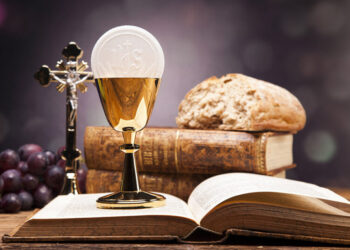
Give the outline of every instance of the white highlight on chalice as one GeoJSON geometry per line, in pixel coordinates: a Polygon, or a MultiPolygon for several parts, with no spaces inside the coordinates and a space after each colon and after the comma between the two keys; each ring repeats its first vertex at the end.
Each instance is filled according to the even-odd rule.
{"type": "Polygon", "coordinates": [[[102,35],[96,43],[92,51],[91,64],[92,70],[95,78],[161,78],[164,70],[164,56],[163,51],[157,39],[149,32],[139,27],[126,25],[127,26],[119,26],[111,29],[102,35]]]}

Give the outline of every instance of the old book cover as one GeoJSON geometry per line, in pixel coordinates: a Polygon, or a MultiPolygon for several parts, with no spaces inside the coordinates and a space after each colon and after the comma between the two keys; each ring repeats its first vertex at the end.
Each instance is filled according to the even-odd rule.
{"type": "MultiPolygon", "coordinates": [[[[139,173],[139,183],[141,188],[145,190],[152,190],[158,192],[167,193],[176,196],[183,200],[187,200],[195,187],[199,184],[206,179],[208,179],[212,175],[189,174],[179,174],[145,173],[139,173]]],[[[115,192],[120,190],[120,186],[122,179],[122,171],[111,171],[107,170],[89,169],[87,176],[86,187],[87,193],[94,193],[115,192]]],[[[286,178],[286,171],[282,171],[273,175],[281,178],[286,178]]]]}
{"type": "Polygon", "coordinates": [[[339,244],[350,244],[350,202],[330,190],[308,183],[248,173],[230,173],[212,177],[199,184],[192,193],[187,203],[176,197],[168,194],[163,194],[166,198],[165,206],[156,208],[134,209],[96,209],[96,199],[105,194],[90,194],[70,196],[59,196],[30,218],[19,228],[9,235],[3,237],[4,242],[27,241],[76,241],[167,240],[177,240],[181,242],[205,241],[222,242],[230,235],[234,235],[296,239],[339,244]]]}
{"type": "MultiPolygon", "coordinates": [[[[135,155],[138,171],[143,172],[167,173],[206,174],[212,175],[230,172],[246,172],[271,175],[293,166],[293,135],[286,133],[262,132],[258,133],[254,133],[231,131],[201,130],[168,128],[146,128],[136,135],[136,144],[140,144],[141,148],[135,155]]],[[[111,170],[117,170],[122,171],[124,157],[123,153],[119,150],[119,146],[123,144],[123,139],[121,134],[108,127],[86,127],[84,142],[85,157],[88,168],[92,169],[111,170]]]]}

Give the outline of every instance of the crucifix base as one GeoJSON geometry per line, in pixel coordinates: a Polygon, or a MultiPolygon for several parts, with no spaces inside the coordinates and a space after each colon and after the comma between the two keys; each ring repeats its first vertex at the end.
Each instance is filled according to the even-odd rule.
{"type": "MultiPolygon", "coordinates": [[[[80,167],[80,160],[78,156],[76,159],[75,159],[71,162],[71,166],[69,166],[69,162],[66,161],[65,172],[66,172],[65,177],[64,183],[60,193],[60,195],[67,195],[71,194],[75,195],[81,193],[79,189],[78,183],[77,180],[77,171],[80,167]]],[[[66,159],[67,151],[66,150],[62,152],[62,157],[65,161],[66,159]]],[[[78,150],[75,152],[79,153],[79,157],[80,155],[80,151],[78,150]]]]}
{"type": "Polygon", "coordinates": [[[76,174],[73,172],[67,172],[65,178],[64,184],[61,193],[60,191],[60,195],[68,195],[70,194],[75,195],[81,193],[78,191],[78,187],[76,178],[76,174]]]}

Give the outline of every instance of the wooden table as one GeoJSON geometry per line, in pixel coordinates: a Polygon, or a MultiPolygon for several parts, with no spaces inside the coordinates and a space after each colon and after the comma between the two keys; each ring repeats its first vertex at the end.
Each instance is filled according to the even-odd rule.
{"type": "MultiPolygon", "coordinates": [[[[0,249],[67,249],[123,249],[165,249],[202,249],[200,250],[209,249],[246,249],[259,248],[267,249],[265,248],[282,249],[302,249],[307,248],[318,249],[331,248],[335,249],[344,247],[338,246],[328,246],[320,244],[316,246],[308,242],[276,241],[271,240],[262,242],[247,242],[236,244],[233,242],[223,245],[202,245],[180,244],[167,244],[161,243],[157,244],[153,243],[152,244],[148,243],[3,243],[0,239],[0,249]]],[[[27,218],[31,211],[27,212],[22,212],[15,214],[0,214],[0,234],[1,236],[6,233],[10,233],[13,229],[22,223],[27,218]]],[[[330,188],[334,191],[346,198],[350,200],[350,189],[330,188]]],[[[349,248],[348,246],[343,248],[349,248]]]]}

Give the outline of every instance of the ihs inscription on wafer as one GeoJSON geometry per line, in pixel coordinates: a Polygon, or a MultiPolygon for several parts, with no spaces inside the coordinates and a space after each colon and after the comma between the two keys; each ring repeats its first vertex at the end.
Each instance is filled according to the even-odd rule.
{"type": "Polygon", "coordinates": [[[126,39],[126,40],[120,43],[116,46],[116,48],[113,47],[109,49],[114,58],[119,59],[119,63],[118,64],[114,64],[110,62],[107,63],[108,67],[114,70],[124,73],[124,74],[130,71],[140,71],[144,69],[145,65],[143,49],[137,48],[136,49],[134,43],[131,42],[130,39],[126,39]]]}

